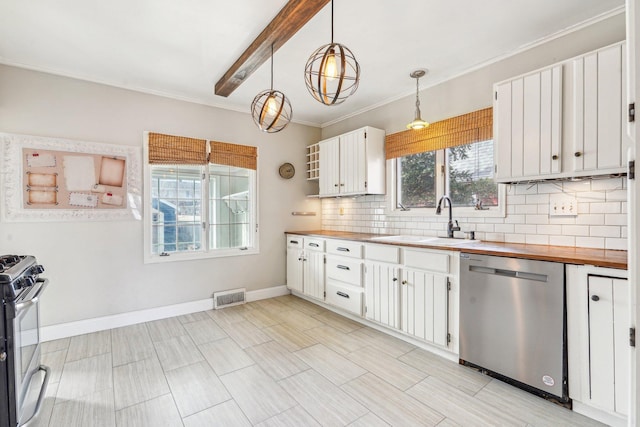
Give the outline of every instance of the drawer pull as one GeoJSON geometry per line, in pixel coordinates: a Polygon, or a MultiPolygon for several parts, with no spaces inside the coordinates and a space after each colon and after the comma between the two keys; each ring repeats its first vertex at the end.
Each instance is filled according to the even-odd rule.
{"type": "Polygon", "coordinates": [[[349,248],[341,247],[337,247],[337,251],[350,252],[349,248]]]}
{"type": "Polygon", "coordinates": [[[582,156],[582,152],[575,152],[574,155],[576,157],[580,157],[582,156]]]}
{"type": "Polygon", "coordinates": [[[599,301],[600,298],[598,297],[600,296],[594,295],[591,298],[591,300],[595,302],[599,301]]]}
{"type": "Polygon", "coordinates": [[[341,265],[337,265],[338,270],[339,269],[345,270],[349,270],[351,269],[347,266],[341,265]]]}
{"type": "Polygon", "coordinates": [[[339,291],[336,292],[337,295],[348,299],[349,298],[351,297],[347,294],[343,292],[339,291]]]}
{"type": "Polygon", "coordinates": [[[397,282],[398,280],[399,279],[394,277],[392,280],[393,282],[397,282]]]}
{"type": "Polygon", "coordinates": [[[319,244],[315,243],[309,243],[309,246],[314,247],[319,247],[319,244]]]}
{"type": "Polygon", "coordinates": [[[290,243],[294,244],[298,244],[299,242],[296,240],[290,240],[290,243]]]}

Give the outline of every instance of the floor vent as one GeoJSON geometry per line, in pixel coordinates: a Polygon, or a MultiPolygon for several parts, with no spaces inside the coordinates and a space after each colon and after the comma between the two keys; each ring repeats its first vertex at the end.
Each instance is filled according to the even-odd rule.
{"type": "Polygon", "coordinates": [[[246,303],[246,288],[241,288],[239,289],[230,290],[219,292],[215,292],[213,295],[214,305],[213,309],[219,309],[246,303]]]}

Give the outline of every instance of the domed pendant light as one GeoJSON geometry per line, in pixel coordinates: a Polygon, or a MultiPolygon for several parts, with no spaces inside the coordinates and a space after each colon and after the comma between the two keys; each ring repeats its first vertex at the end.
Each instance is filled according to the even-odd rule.
{"type": "Polygon", "coordinates": [[[353,54],[346,46],[333,42],[333,0],[331,6],[331,43],[322,46],[312,53],[305,66],[305,82],[308,90],[316,100],[326,105],[337,105],[342,103],[357,90],[360,74],[360,67],[353,54]]]}
{"type": "Polygon", "coordinates": [[[292,116],[292,108],[289,101],[283,93],[273,89],[273,44],[271,47],[271,89],[260,92],[254,99],[251,106],[251,111],[252,117],[257,126],[263,131],[269,133],[275,133],[284,129],[290,123],[292,116]]]}
{"type": "Polygon", "coordinates": [[[427,69],[419,69],[410,73],[410,77],[415,78],[416,80],[416,104],[415,117],[413,121],[406,125],[408,129],[418,130],[425,128],[430,124],[421,118],[420,106],[419,93],[419,78],[423,77],[427,73],[427,69]]]}

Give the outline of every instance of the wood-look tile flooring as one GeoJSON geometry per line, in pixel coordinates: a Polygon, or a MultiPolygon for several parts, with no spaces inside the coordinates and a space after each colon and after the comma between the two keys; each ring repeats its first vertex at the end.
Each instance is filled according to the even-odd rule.
{"type": "Polygon", "coordinates": [[[43,362],[53,370],[45,403],[31,426],[72,427],[130,426],[134,427],[260,426],[489,426],[586,426],[599,424],[589,419],[430,353],[293,296],[284,296],[220,310],[203,312],[43,343],[43,362]]]}

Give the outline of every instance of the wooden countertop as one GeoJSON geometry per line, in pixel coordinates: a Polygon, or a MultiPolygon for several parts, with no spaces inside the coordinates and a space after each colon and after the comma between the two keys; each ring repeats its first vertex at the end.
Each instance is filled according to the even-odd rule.
{"type": "Polygon", "coordinates": [[[361,233],[321,230],[313,230],[311,231],[288,231],[287,234],[305,235],[356,241],[370,243],[443,250],[480,254],[559,262],[570,264],[586,264],[601,267],[627,269],[627,251],[557,246],[508,243],[483,241],[475,243],[461,244],[453,246],[430,245],[419,243],[399,243],[379,241],[371,238],[385,236],[378,234],[361,233]]]}

